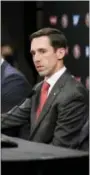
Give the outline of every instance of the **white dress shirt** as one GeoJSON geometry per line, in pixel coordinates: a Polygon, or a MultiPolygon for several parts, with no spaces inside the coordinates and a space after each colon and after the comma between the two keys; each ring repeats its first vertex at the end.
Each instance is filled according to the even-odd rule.
{"type": "Polygon", "coordinates": [[[66,68],[65,66],[62,68],[50,77],[51,78],[46,79],[46,82],[50,84],[50,87],[48,91],[48,96],[51,91],[53,87],[62,74],[65,72],[66,68]]]}
{"type": "Polygon", "coordinates": [[[0,64],[1,64],[1,66],[4,61],[3,57],[2,56],[0,64]]]}

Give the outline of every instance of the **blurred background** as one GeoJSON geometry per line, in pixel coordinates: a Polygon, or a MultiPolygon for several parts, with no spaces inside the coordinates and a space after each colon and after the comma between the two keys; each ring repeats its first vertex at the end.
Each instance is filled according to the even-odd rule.
{"type": "Polygon", "coordinates": [[[2,1],[1,4],[1,51],[2,55],[6,58],[8,62],[18,69],[21,70],[29,81],[32,86],[37,82],[41,79],[40,78],[37,73],[34,67],[31,56],[29,52],[30,49],[29,36],[32,32],[34,32],[39,29],[45,27],[49,27],[49,26],[57,28],[64,32],[68,40],[68,47],[67,54],[65,60],[65,65],[77,79],[78,81],[82,81],[82,82],[88,89],[89,83],[89,28],[89,1],[65,1],[49,2],[45,1],[45,2],[40,1],[34,2],[36,1],[30,2],[31,1],[23,2],[25,1],[19,2],[8,2],[2,1]],[[8,55],[12,56],[8,58],[8,55]]]}

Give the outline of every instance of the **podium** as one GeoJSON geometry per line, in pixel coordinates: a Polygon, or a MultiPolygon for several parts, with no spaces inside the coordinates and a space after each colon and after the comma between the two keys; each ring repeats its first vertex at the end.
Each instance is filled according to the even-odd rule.
{"type": "Polygon", "coordinates": [[[21,175],[88,175],[89,173],[89,157],[88,152],[86,152],[58,147],[44,144],[32,142],[17,138],[5,136],[8,139],[17,143],[18,147],[14,148],[2,148],[1,155],[1,171],[2,175],[6,175],[6,173],[10,175],[12,174],[21,175]]]}

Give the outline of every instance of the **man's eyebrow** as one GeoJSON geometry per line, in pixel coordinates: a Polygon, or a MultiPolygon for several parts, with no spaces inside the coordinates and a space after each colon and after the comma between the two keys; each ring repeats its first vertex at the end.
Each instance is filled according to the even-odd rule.
{"type": "MultiPolygon", "coordinates": [[[[46,48],[38,48],[37,51],[46,50],[46,48]]],[[[30,50],[31,53],[36,51],[34,51],[34,50],[30,50]]]]}
{"type": "Polygon", "coordinates": [[[30,53],[34,53],[35,51],[34,50],[30,50],[30,53]]]}

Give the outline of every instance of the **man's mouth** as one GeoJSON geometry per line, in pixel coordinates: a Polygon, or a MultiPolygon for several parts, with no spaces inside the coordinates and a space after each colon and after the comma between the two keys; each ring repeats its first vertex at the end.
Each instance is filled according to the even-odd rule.
{"type": "Polygon", "coordinates": [[[39,70],[43,70],[44,67],[42,66],[36,66],[36,69],[39,70]]]}

